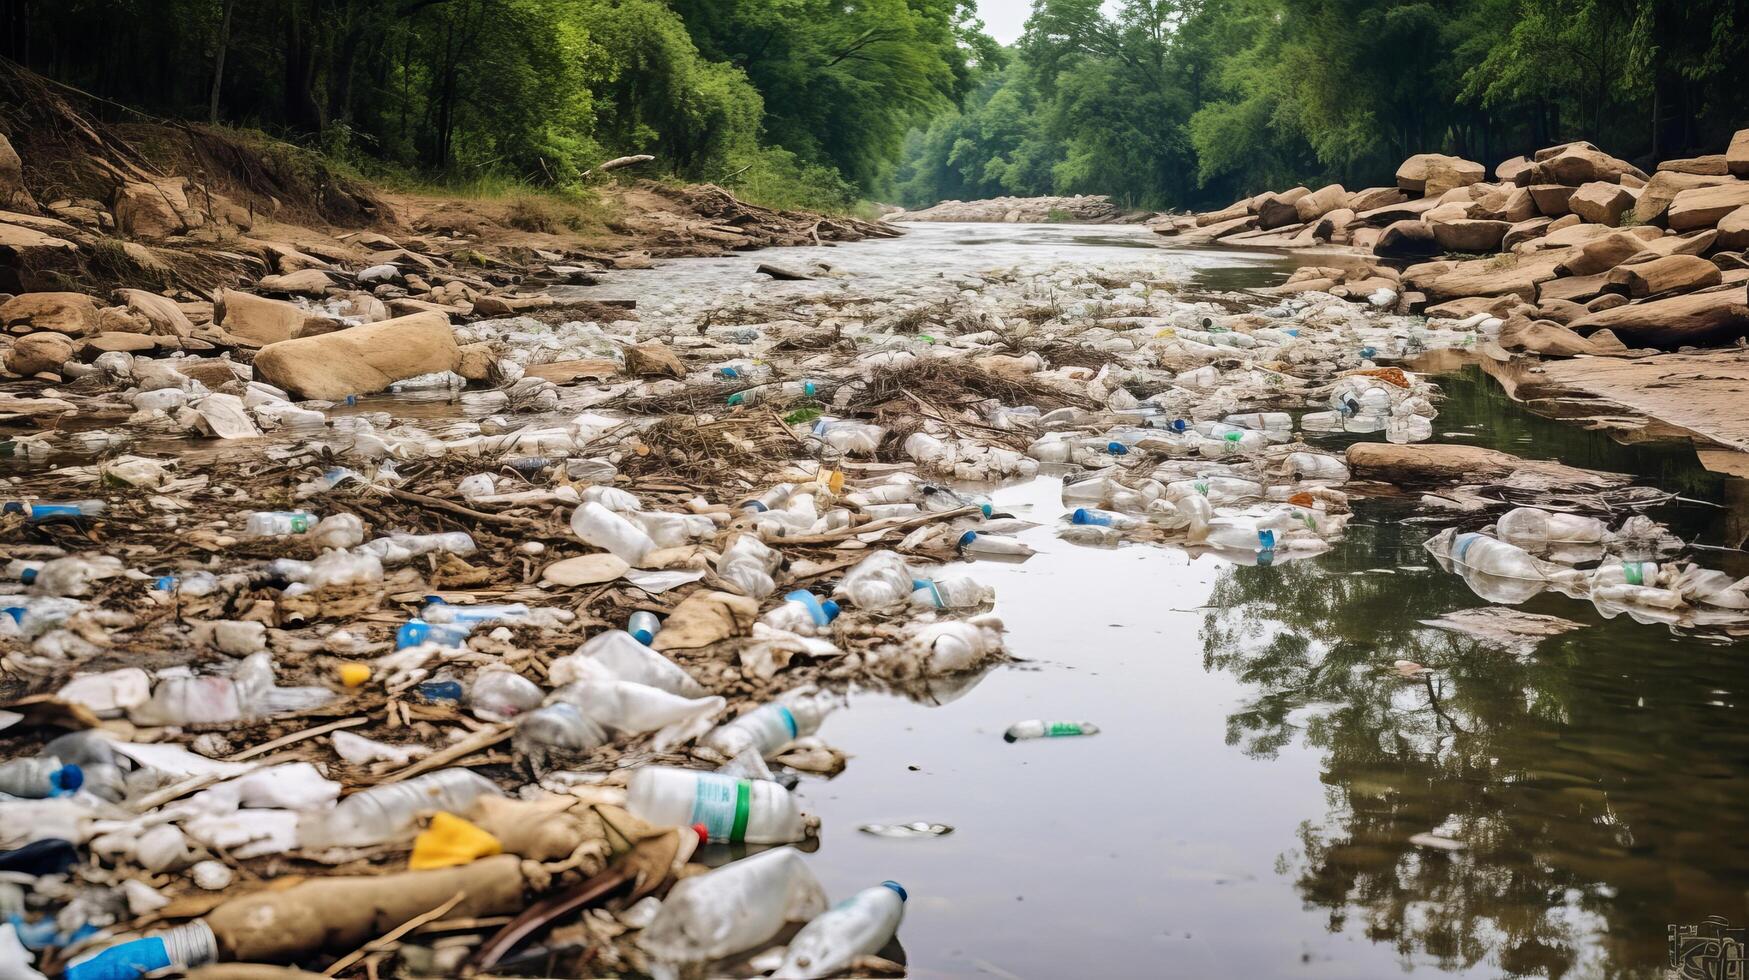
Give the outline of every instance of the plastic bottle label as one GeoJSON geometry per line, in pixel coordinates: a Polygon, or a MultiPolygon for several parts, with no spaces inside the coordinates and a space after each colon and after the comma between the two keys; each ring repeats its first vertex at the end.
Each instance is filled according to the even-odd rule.
{"type": "Polygon", "coordinates": [[[694,802],[690,823],[704,825],[710,840],[717,841],[740,842],[744,839],[750,811],[751,781],[711,774],[700,774],[696,780],[694,802]]]}
{"type": "Polygon", "coordinates": [[[1644,576],[1641,563],[1635,562],[1624,563],[1623,569],[1625,584],[1640,586],[1644,584],[1644,576]]]}
{"type": "Polygon", "coordinates": [[[301,514],[293,514],[290,518],[291,533],[303,533],[308,530],[309,524],[307,515],[301,514]]]}
{"type": "Polygon", "coordinates": [[[1079,736],[1083,734],[1081,724],[1073,722],[1053,722],[1048,724],[1045,733],[1045,737],[1079,736]]]}

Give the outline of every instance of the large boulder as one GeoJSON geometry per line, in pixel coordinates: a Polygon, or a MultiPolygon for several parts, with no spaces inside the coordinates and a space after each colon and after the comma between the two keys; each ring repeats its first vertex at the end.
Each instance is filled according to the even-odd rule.
{"type": "Polygon", "coordinates": [[[1259,227],[1266,230],[1283,227],[1300,222],[1296,203],[1310,193],[1309,189],[1302,186],[1283,192],[1267,195],[1257,205],[1257,219],[1259,227]]]}
{"type": "Polygon", "coordinates": [[[1651,347],[1672,351],[1683,346],[1709,346],[1725,344],[1749,335],[1749,296],[1742,285],[1726,289],[1682,294],[1670,298],[1623,305],[1588,315],[1571,323],[1570,328],[1581,334],[1608,329],[1631,347],[1651,347]]]}
{"type": "Polygon", "coordinates": [[[1634,205],[1634,195],[1618,183],[1594,181],[1582,185],[1574,192],[1568,202],[1569,209],[1586,221],[1611,226],[1618,225],[1621,215],[1634,205]]]}
{"type": "Polygon", "coordinates": [[[1375,254],[1383,258],[1406,259],[1429,258],[1440,253],[1441,249],[1429,226],[1420,220],[1401,220],[1393,223],[1385,228],[1373,250],[1375,254]]]}
{"type": "Polygon", "coordinates": [[[33,212],[37,210],[37,203],[24,185],[21,159],[4,133],[0,133],[0,209],[33,212]]]}
{"type": "Polygon", "coordinates": [[[99,322],[97,305],[88,295],[72,292],[30,292],[13,297],[0,306],[0,323],[9,331],[20,333],[40,330],[57,332],[73,336],[81,336],[96,331],[99,322]]]}
{"type": "Polygon", "coordinates": [[[1749,181],[1734,180],[1726,183],[1680,191],[1669,206],[1668,223],[1671,229],[1679,231],[1715,226],[1720,220],[1738,208],[1749,204],[1749,181]]]}
{"type": "Polygon", "coordinates": [[[1749,249],[1749,205],[1737,209],[1720,220],[1717,227],[1718,237],[1716,241],[1719,247],[1726,250],[1736,250],[1749,249]]]}
{"type": "Polygon", "coordinates": [[[1356,478],[1403,484],[1478,482],[1510,476],[1526,462],[1508,453],[1476,446],[1453,444],[1427,444],[1405,445],[1366,442],[1352,444],[1346,452],[1346,463],[1356,478]]]}
{"type": "Polygon", "coordinates": [[[1348,192],[1339,184],[1332,184],[1321,188],[1298,199],[1295,205],[1299,222],[1312,222],[1335,210],[1345,206],[1348,192]]]}
{"type": "Polygon", "coordinates": [[[1688,175],[1717,176],[1725,176],[1729,174],[1727,159],[1723,153],[1692,158],[1674,159],[1664,161],[1658,164],[1654,179],[1658,173],[1672,173],[1688,175]]]}
{"type": "Polygon", "coordinates": [[[72,339],[62,334],[46,331],[31,334],[18,338],[6,356],[6,367],[15,374],[29,376],[45,372],[59,372],[62,366],[74,357],[75,345],[72,339]]]}
{"type": "Polygon", "coordinates": [[[1570,302],[1583,305],[1600,295],[1608,284],[1607,273],[1596,273],[1590,275],[1560,277],[1540,283],[1538,287],[1537,300],[1539,304],[1553,302],[1570,302]]]}
{"type": "Polygon", "coordinates": [[[263,347],[252,361],[256,379],[306,398],[337,400],[353,395],[380,392],[396,381],[421,375],[454,370],[460,363],[460,353],[447,315],[424,312],[311,337],[283,341],[263,347]]]}
{"type": "Polygon", "coordinates": [[[1495,169],[1495,176],[1499,181],[1509,184],[1515,183],[1518,176],[1533,165],[1526,157],[1521,155],[1513,157],[1501,162],[1495,169]]]}
{"type": "Polygon", "coordinates": [[[1575,192],[1575,188],[1558,184],[1532,184],[1527,189],[1540,213],[1550,217],[1558,217],[1570,213],[1569,201],[1575,192]]]}
{"type": "Polygon", "coordinates": [[[1507,187],[1493,191],[1480,198],[1481,211],[1474,217],[1517,223],[1538,217],[1541,213],[1528,189],[1521,187],[1507,187]]]}
{"type": "Polygon", "coordinates": [[[1640,190],[1632,212],[1634,220],[1642,224],[1656,222],[1663,218],[1677,195],[1684,190],[1711,186],[1728,182],[1729,177],[1660,170],[1649,179],[1646,186],[1640,190]]]}
{"type": "Polygon", "coordinates": [[[1605,291],[1620,293],[1636,299],[1673,292],[1688,292],[1718,285],[1722,280],[1720,269],[1711,262],[1696,255],[1675,254],[1646,261],[1626,263],[1615,267],[1607,273],[1605,291]]]}
{"type": "Polygon", "coordinates": [[[1749,179],[1749,129],[1743,129],[1735,133],[1725,154],[1728,172],[1734,176],[1749,179]]]}
{"type": "Polygon", "coordinates": [[[1531,159],[1537,163],[1541,163],[1572,149],[1581,149],[1596,152],[1598,148],[1587,141],[1573,141],[1536,150],[1531,159]]]}
{"type": "Polygon", "coordinates": [[[221,290],[216,293],[214,304],[214,321],[232,337],[256,345],[268,345],[312,334],[327,332],[335,328],[330,318],[290,303],[235,290],[221,290]]]}
{"type": "Polygon", "coordinates": [[[1350,208],[1337,208],[1323,215],[1312,227],[1313,237],[1321,241],[1346,241],[1348,229],[1356,221],[1356,213],[1350,208]]]}
{"type": "Polygon", "coordinates": [[[1348,196],[1346,206],[1360,214],[1375,209],[1404,203],[1408,198],[1398,187],[1373,187],[1354,192],[1348,196]]]}
{"type": "Polygon", "coordinates": [[[1559,323],[1549,320],[1533,320],[1518,313],[1507,317],[1497,340],[1501,348],[1552,356],[1571,356],[1594,353],[1594,349],[1588,340],[1559,323]]]}
{"type": "Polygon", "coordinates": [[[1401,189],[1428,197],[1438,197],[1453,189],[1483,181],[1487,171],[1481,164],[1453,156],[1441,154],[1424,153],[1408,157],[1396,172],[1396,182],[1401,189]]]}
{"type": "Polygon", "coordinates": [[[1645,241],[1627,230],[1598,237],[1580,246],[1563,260],[1559,268],[1560,273],[1565,276],[1585,276],[1608,271],[1645,250],[1645,241]]]}
{"type": "Polygon", "coordinates": [[[1447,221],[1428,221],[1436,240],[1442,249],[1447,252],[1490,253],[1498,251],[1505,236],[1511,226],[1508,222],[1495,220],[1459,219],[1447,221]]]}
{"type": "Polygon", "coordinates": [[[194,325],[178,304],[166,297],[142,289],[116,289],[113,295],[126,306],[129,311],[144,319],[150,326],[149,334],[186,337],[193,333],[194,325]]]}
{"type": "Polygon", "coordinates": [[[1551,224],[1552,219],[1545,217],[1537,217],[1513,223],[1509,228],[1501,243],[1501,248],[1511,250],[1520,244],[1544,236],[1551,224]]]}
{"type": "Polygon", "coordinates": [[[309,268],[288,273],[264,276],[255,282],[254,287],[264,293],[287,295],[300,295],[316,298],[324,297],[335,282],[321,269],[309,268]]]}
{"type": "Polygon", "coordinates": [[[132,237],[154,239],[177,235],[201,223],[199,215],[190,208],[186,195],[186,178],[174,177],[124,183],[117,189],[112,207],[118,232],[132,237]]]}
{"type": "Polygon", "coordinates": [[[1587,146],[1571,146],[1561,152],[1540,162],[1541,172],[1552,182],[1576,187],[1593,182],[1621,183],[1624,176],[1630,176],[1644,182],[1648,175],[1629,163],[1587,146]]]}

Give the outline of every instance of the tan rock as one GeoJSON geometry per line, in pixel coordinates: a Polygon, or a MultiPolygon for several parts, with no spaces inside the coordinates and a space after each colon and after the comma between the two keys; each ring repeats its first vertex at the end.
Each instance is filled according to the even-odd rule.
{"type": "Polygon", "coordinates": [[[1653,175],[1639,195],[1632,212],[1636,221],[1646,224],[1658,221],[1664,217],[1678,193],[1695,188],[1711,186],[1727,182],[1730,178],[1721,176],[1703,175],[1661,170],[1653,175]]]}
{"type": "Polygon", "coordinates": [[[1595,181],[1581,185],[1568,200],[1570,210],[1588,222],[1612,226],[1618,225],[1621,216],[1635,203],[1633,194],[1618,183],[1595,181]]]}
{"type": "Polygon", "coordinates": [[[1424,214],[1421,219],[1430,227],[1441,223],[1466,220],[1476,217],[1483,212],[1482,206],[1476,202],[1468,200],[1444,202],[1424,214]]]}
{"type": "Polygon", "coordinates": [[[1538,284],[1556,277],[1555,254],[1522,258],[1515,261],[1485,260],[1460,263],[1456,268],[1431,282],[1425,290],[1432,299],[1444,300],[1468,296],[1497,296],[1514,295],[1527,302],[1536,301],[1538,284]]]}
{"type": "Polygon", "coordinates": [[[1696,255],[1683,255],[1679,254],[1619,265],[1607,272],[1605,291],[1622,293],[1634,299],[1674,292],[1687,292],[1718,285],[1721,281],[1721,270],[1711,262],[1696,255]]]}
{"type": "Polygon", "coordinates": [[[115,291],[114,296],[125,304],[128,310],[146,321],[149,326],[148,333],[184,337],[191,335],[195,327],[178,304],[166,297],[143,290],[123,288],[115,291]]]}
{"type": "Polygon", "coordinates": [[[1720,248],[1731,250],[1749,249],[1749,206],[1743,206],[1731,212],[1719,220],[1717,227],[1718,236],[1717,241],[1720,248]]]}
{"type": "Polygon", "coordinates": [[[215,297],[214,313],[217,324],[231,335],[257,345],[273,344],[331,328],[333,320],[291,303],[234,290],[219,290],[215,297]]]}
{"type": "Polygon", "coordinates": [[[1446,252],[1489,253],[1498,251],[1502,241],[1511,226],[1505,221],[1491,220],[1462,219],[1449,221],[1428,221],[1437,242],[1446,252]]]}
{"type": "Polygon", "coordinates": [[[1347,191],[1339,184],[1330,184],[1300,198],[1295,204],[1299,222],[1312,222],[1339,208],[1346,207],[1347,191]]]}
{"type": "Polygon", "coordinates": [[[1592,346],[1594,352],[1601,355],[1607,355],[1627,352],[1631,350],[1611,330],[1605,329],[1592,333],[1587,339],[1592,346]]]}
{"type": "Polygon", "coordinates": [[[282,275],[314,269],[319,270],[331,268],[331,263],[319,257],[309,254],[291,243],[251,239],[247,242],[257,247],[268,261],[275,272],[282,275]]]}
{"type": "Polygon", "coordinates": [[[1569,213],[1552,219],[1550,224],[1546,230],[1547,234],[1553,235],[1572,227],[1576,227],[1584,224],[1583,219],[1576,215],[1569,213]]]}
{"type": "Polygon", "coordinates": [[[1223,210],[1203,213],[1196,216],[1193,223],[1195,227],[1204,227],[1247,217],[1251,213],[1247,202],[1242,201],[1234,204],[1223,210]]]}
{"type": "Polygon", "coordinates": [[[1639,237],[1624,231],[1599,237],[1582,245],[1561,264],[1559,271],[1564,276],[1583,276],[1605,272],[1644,250],[1645,242],[1639,237]]]}
{"type": "Polygon", "coordinates": [[[1257,214],[1258,227],[1267,230],[1280,228],[1299,222],[1297,201],[1311,193],[1308,188],[1301,186],[1287,191],[1269,195],[1258,205],[1257,214]]]}
{"type": "Polygon", "coordinates": [[[1522,315],[1514,315],[1507,318],[1498,340],[1501,347],[1508,350],[1520,350],[1544,355],[1565,356],[1592,353],[1592,348],[1587,340],[1560,323],[1548,320],[1532,320],[1522,315]]]}
{"type": "Polygon", "coordinates": [[[458,348],[458,362],[455,372],[469,381],[485,381],[490,378],[495,358],[491,345],[482,342],[463,345],[458,348]]]}
{"type": "Polygon", "coordinates": [[[1346,461],[1354,475],[1359,478],[1409,484],[1469,482],[1507,477],[1525,467],[1528,461],[1501,451],[1459,444],[1403,444],[1363,442],[1351,445],[1346,452],[1346,461]]]}
{"type": "Polygon", "coordinates": [[[1382,229],[1371,227],[1355,227],[1352,223],[1347,233],[1349,245],[1358,250],[1365,252],[1373,252],[1382,236],[1382,229]]]}
{"type": "Polygon", "coordinates": [[[1537,299],[1539,303],[1559,302],[1563,301],[1584,304],[1602,294],[1608,284],[1607,273],[1601,272],[1583,276],[1566,276],[1539,283],[1537,299]]]}
{"type": "Polygon", "coordinates": [[[1463,297],[1428,306],[1424,310],[1425,315],[1431,318],[1453,319],[1462,320],[1478,314],[1486,314],[1490,316],[1505,317],[1520,303],[1521,298],[1515,295],[1486,297],[1478,296],[1463,297]]]}
{"type": "Polygon", "coordinates": [[[1520,244],[1543,236],[1550,226],[1552,220],[1544,216],[1518,222],[1511,225],[1501,243],[1502,249],[1511,250],[1520,244]]]}
{"type": "Polygon", "coordinates": [[[0,132],[0,207],[11,210],[35,211],[38,205],[24,184],[21,160],[6,135],[0,132]]]}
{"type": "Polygon", "coordinates": [[[95,331],[98,323],[97,306],[90,296],[74,292],[27,292],[14,297],[0,305],[0,323],[12,332],[26,332],[38,330],[53,331],[73,336],[81,336],[95,331]]]}
{"type": "Polygon", "coordinates": [[[1685,190],[1678,193],[1670,205],[1667,215],[1670,228],[1679,231],[1716,226],[1720,220],[1740,207],[1749,205],[1749,181],[1735,180],[1726,183],[1685,190]]]}
{"type": "Polygon", "coordinates": [[[1447,259],[1439,259],[1415,264],[1405,267],[1400,276],[1401,283],[1416,288],[1420,288],[1455,268],[1461,263],[1457,260],[1447,259]]]}
{"type": "Polygon", "coordinates": [[[354,291],[344,295],[337,308],[338,315],[364,323],[376,322],[390,318],[390,314],[385,304],[375,296],[366,292],[354,291]]]}
{"type": "Polygon", "coordinates": [[[1728,343],[1749,334],[1749,297],[1742,286],[1729,289],[1682,294],[1670,298],[1633,303],[1591,314],[1572,323],[1571,328],[1579,332],[1608,329],[1630,346],[1673,350],[1682,346],[1709,346],[1728,343]]]}
{"type": "Polygon", "coordinates": [[[1484,179],[1487,170],[1480,164],[1453,156],[1429,153],[1412,155],[1400,166],[1396,174],[1397,185],[1405,191],[1419,193],[1427,197],[1437,197],[1452,189],[1476,183],[1484,179]]]}
{"type": "Polygon", "coordinates": [[[1631,302],[1629,298],[1619,293],[1604,293],[1593,298],[1585,303],[1587,310],[1592,313],[1597,313],[1625,306],[1631,302]]]}
{"type": "Polygon", "coordinates": [[[1647,241],[1645,249],[1634,261],[1639,261],[1674,255],[1703,255],[1713,248],[1719,237],[1718,230],[1709,228],[1694,232],[1666,235],[1647,241]]]}
{"type": "Polygon", "coordinates": [[[265,293],[291,295],[301,295],[317,298],[324,297],[334,284],[325,272],[315,268],[308,268],[289,273],[261,277],[253,286],[258,290],[265,293]]]}
{"type": "Polygon", "coordinates": [[[1581,303],[1564,299],[1542,299],[1539,294],[1538,319],[1548,320],[1565,325],[1589,312],[1581,303]]]}
{"type": "Polygon", "coordinates": [[[1441,250],[1429,226],[1420,220],[1404,220],[1395,222],[1385,228],[1373,250],[1376,255],[1387,258],[1424,258],[1433,256],[1441,250]]]}
{"type": "Polygon", "coordinates": [[[635,376],[664,376],[674,378],[683,378],[686,370],[677,355],[669,346],[659,341],[649,341],[626,350],[626,373],[635,376]]]}
{"type": "Polygon", "coordinates": [[[187,180],[179,176],[148,181],[126,182],[117,189],[112,207],[118,231],[131,237],[154,239],[179,235],[195,224],[186,196],[187,180]]]}
{"type": "Polygon", "coordinates": [[[456,369],[461,355],[447,316],[435,313],[420,313],[322,335],[278,342],[263,348],[252,362],[257,379],[307,398],[338,400],[349,395],[375,393],[402,379],[456,369]]]}
{"type": "Polygon", "coordinates": [[[153,329],[152,321],[123,305],[98,309],[97,325],[93,333],[127,333],[150,334],[153,329]]]}
{"type": "Polygon", "coordinates": [[[26,377],[46,372],[59,373],[63,364],[74,358],[75,344],[71,338],[62,334],[40,330],[17,339],[6,355],[6,368],[14,373],[26,377]]]}
{"type": "Polygon", "coordinates": [[[1592,147],[1575,145],[1541,161],[1542,170],[1553,182],[1576,187],[1596,181],[1619,184],[1625,174],[1643,181],[1648,177],[1645,173],[1627,162],[1603,153],[1592,147]]]}
{"type": "Polygon", "coordinates": [[[1373,187],[1354,192],[1349,195],[1346,206],[1358,213],[1364,212],[1377,208],[1401,204],[1409,199],[1398,187],[1373,187]]]}
{"type": "Polygon", "coordinates": [[[1481,208],[1473,217],[1516,223],[1540,217],[1540,212],[1527,187],[1510,187],[1494,191],[1479,200],[1481,208]]]}
{"type": "Polygon", "coordinates": [[[1749,129],[1743,129],[1735,133],[1725,154],[1728,170],[1733,176],[1749,179],[1749,129]]]}
{"type": "Polygon", "coordinates": [[[1665,160],[1657,165],[1657,173],[1672,173],[1690,175],[1725,176],[1729,174],[1727,160],[1724,154],[1715,154],[1693,158],[1665,160]]]}
{"type": "Polygon", "coordinates": [[[184,358],[175,362],[177,371],[182,374],[201,383],[210,389],[216,390],[227,384],[241,379],[239,372],[239,366],[224,358],[184,358]]]}
{"type": "Polygon", "coordinates": [[[1536,184],[1527,188],[1538,210],[1544,215],[1551,217],[1557,217],[1568,214],[1571,209],[1568,203],[1575,192],[1574,187],[1557,184],[1536,184]]]}
{"type": "Polygon", "coordinates": [[[1511,183],[1515,182],[1516,177],[1531,166],[1531,161],[1522,155],[1510,158],[1500,163],[1495,169],[1495,175],[1497,179],[1505,183],[1511,183]]]}
{"type": "Polygon", "coordinates": [[[1312,233],[1315,238],[1328,242],[1341,242],[1347,240],[1347,231],[1356,219],[1356,213],[1350,208],[1337,208],[1325,214],[1312,226],[1312,233]]]}
{"type": "Polygon", "coordinates": [[[158,346],[157,342],[149,335],[137,332],[104,332],[85,338],[81,351],[83,359],[94,359],[97,353],[116,351],[131,353],[141,353],[156,350],[158,346]]]}

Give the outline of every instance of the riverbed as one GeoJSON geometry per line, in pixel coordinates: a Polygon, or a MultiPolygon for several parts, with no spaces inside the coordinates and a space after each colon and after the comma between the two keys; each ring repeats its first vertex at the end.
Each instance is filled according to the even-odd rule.
{"type": "MultiPolygon", "coordinates": [[[[998,506],[1045,525],[1024,536],[1041,553],[1023,565],[980,562],[966,570],[996,588],[1015,663],[921,700],[861,691],[820,732],[853,758],[843,775],[799,790],[825,827],[811,864],[833,896],[896,878],[912,895],[900,938],[914,977],[1662,976],[1669,926],[1749,917],[1749,738],[1742,725],[1742,649],[1625,617],[1605,621],[1589,603],[1543,594],[1523,607],[1584,624],[1521,655],[1421,624],[1448,611],[1489,604],[1433,562],[1420,543],[1445,525],[1403,501],[1360,501],[1346,540],[1326,555],[1282,565],[1244,567],[1163,547],[1083,548],[1057,540],[1060,479],[1045,477],[997,492],[998,506]],[[1096,722],[1098,736],[1007,744],[1000,735],[1011,722],[1032,717],[1096,722]],[[952,825],[946,837],[896,841],[859,832],[859,825],[916,820],[952,825]],[[1430,677],[1406,682],[1389,669],[1400,658],[1433,666],[1430,677]],[[1408,839],[1430,832],[1457,842],[1462,850],[1420,848],[1408,839]]],[[[1158,263],[1158,276],[1226,290],[1278,282],[1292,263],[1274,254],[1162,249],[1145,229],[1107,226],[911,225],[905,239],[670,263],[588,291],[678,313],[742,292],[879,291],[884,283],[1010,267],[1158,263]],[[844,278],[748,286],[760,261],[799,268],[828,261],[844,278]]],[[[1532,415],[1474,369],[1447,376],[1434,438],[1626,473],[1694,500],[1651,512],[1706,550],[1688,554],[1738,575],[1749,573],[1741,552],[1720,549],[1742,541],[1743,513],[1713,504],[1742,498],[1737,483],[1704,471],[1685,445],[1620,446],[1599,433],[1532,415]]],[[[1355,437],[1311,438],[1333,449],[1355,437]]]]}

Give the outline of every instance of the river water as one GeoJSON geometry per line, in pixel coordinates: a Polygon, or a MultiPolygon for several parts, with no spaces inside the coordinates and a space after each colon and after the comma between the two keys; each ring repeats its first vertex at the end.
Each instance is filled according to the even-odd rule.
{"type": "MultiPolygon", "coordinates": [[[[1157,546],[1086,549],[1057,540],[1060,480],[1047,477],[997,492],[997,505],[1045,524],[1024,537],[1041,552],[1023,565],[979,563],[967,570],[996,589],[1015,663],[922,701],[858,691],[820,734],[853,757],[842,776],[800,789],[825,826],[813,866],[832,896],[896,878],[912,895],[900,937],[914,977],[1132,977],[1663,976],[1668,927],[1720,915],[1739,927],[1749,918],[1749,729],[1743,724],[1743,649],[1623,617],[1605,621],[1590,604],[1543,594],[1522,607],[1584,624],[1525,653],[1507,652],[1420,621],[1487,602],[1433,562],[1420,543],[1443,526],[1402,501],[1360,500],[1345,542],[1322,557],[1250,568],[1157,546]],[[1000,735],[1012,721],[1037,717],[1098,723],[1099,736],[1006,744],[1000,735]],[[950,836],[896,841],[858,832],[859,824],[916,820],[953,825],[950,836]],[[1430,679],[1407,683],[1388,668],[1398,658],[1434,666],[1430,679]],[[1463,844],[1461,851],[1420,848],[1408,839],[1432,831],[1463,844]]],[[[1157,262],[1159,276],[1230,289],[1276,282],[1291,265],[1276,255],[1163,249],[1143,228],[914,224],[902,240],[668,263],[588,291],[681,309],[713,303],[736,290],[791,291],[798,297],[998,267],[1157,262]],[[800,266],[823,258],[850,273],[843,281],[746,286],[758,261],[800,266]]],[[[1638,476],[1699,501],[1741,500],[1738,485],[1704,472],[1686,447],[1617,445],[1598,433],[1531,415],[1475,370],[1445,376],[1436,437],[1638,476]]],[[[1742,542],[1743,514],[1696,502],[1652,511],[1685,538],[1718,547],[1742,542]]],[[[1739,551],[1704,550],[1689,556],[1739,575],[1749,572],[1739,551]]]]}

